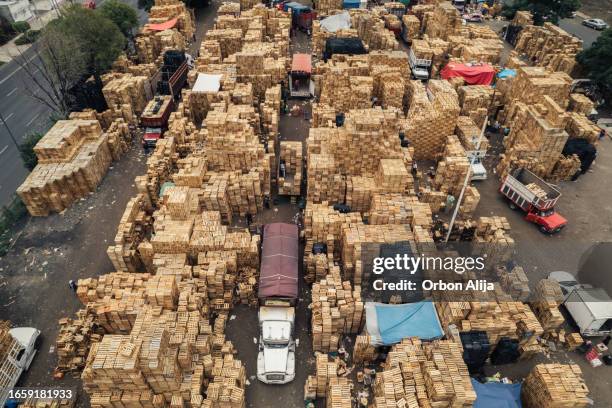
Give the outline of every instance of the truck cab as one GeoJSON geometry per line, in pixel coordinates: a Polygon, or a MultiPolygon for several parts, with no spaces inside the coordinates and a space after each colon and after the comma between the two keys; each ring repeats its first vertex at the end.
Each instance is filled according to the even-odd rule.
{"type": "Polygon", "coordinates": [[[546,210],[535,210],[527,213],[525,217],[526,220],[538,225],[543,232],[552,233],[558,232],[567,225],[567,220],[562,216],[556,212],[555,213],[554,207],[546,210]]]}
{"type": "Polygon", "coordinates": [[[37,352],[37,341],[41,333],[38,329],[27,327],[15,328],[9,330],[9,334],[12,338],[6,350],[6,354],[0,356],[0,407],[4,406],[8,398],[8,393],[17,383],[22,373],[28,370],[37,352]]]}
{"type": "Polygon", "coordinates": [[[160,128],[146,128],[143,137],[142,143],[144,148],[154,148],[158,140],[162,138],[163,134],[163,130],[160,128]]]}
{"type": "Polygon", "coordinates": [[[294,324],[295,318],[295,309],[292,307],[276,306],[261,306],[259,312],[259,323],[260,329],[259,350],[257,362],[257,378],[264,383],[269,384],[284,384],[292,381],[295,377],[295,343],[293,339],[294,324]]]}
{"type": "Polygon", "coordinates": [[[432,61],[427,59],[417,58],[412,48],[411,48],[409,52],[409,65],[414,79],[421,80],[428,80],[430,76],[430,70],[432,61]]]}

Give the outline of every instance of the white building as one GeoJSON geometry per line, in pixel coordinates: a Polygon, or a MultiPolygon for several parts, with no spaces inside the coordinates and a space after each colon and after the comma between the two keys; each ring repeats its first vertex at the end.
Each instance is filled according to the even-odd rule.
{"type": "Polygon", "coordinates": [[[34,17],[34,16],[30,8],[30,4],[28,0],[0,0],[0,14],[9,20],[10,22],[25,21],[29,20],[34,17]]]}

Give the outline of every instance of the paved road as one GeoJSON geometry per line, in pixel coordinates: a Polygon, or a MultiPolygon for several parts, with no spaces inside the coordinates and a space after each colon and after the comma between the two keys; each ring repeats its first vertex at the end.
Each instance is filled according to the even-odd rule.
{"type": "MultiPolygon", "coordinates": [[[[0,111],[14,137],[20,142],[28,135],[35,132],[44,132],[49,128],[50,124],[51,109],[33,98],[25,91],[29,78],[14,60],[0,67],[0,111]]],[[[16,189],[23,181],[28,173],[23,165],[17,149],[11,140],[8,131],[4,125],[0,122],[0,206],[5,205],[10,201],[16,189]]],[[[32,47],[24,52],[24,58],[28,61],[34,61],[35,52],[32,47]]],[[[147,13],[143,10],[137,10],[140,22],[143,25],[147,19],[147,13]]],[[[124,2],[136,8],[138,0],[124,0],[124,2]]],[[[97,3],[103,4],[103,0],[97,3]]]]}
{"type": "Polygon", "coordinates": [[[582,25],[583,18],[577,17],[576,18],[564,19],[560,21],[559,26],[566,31],[571,34],[579,38],[583,41],[583,47],[586,48],[590,47],[593,42],[597,39],[601,32],[588,27],[582,25]]]}

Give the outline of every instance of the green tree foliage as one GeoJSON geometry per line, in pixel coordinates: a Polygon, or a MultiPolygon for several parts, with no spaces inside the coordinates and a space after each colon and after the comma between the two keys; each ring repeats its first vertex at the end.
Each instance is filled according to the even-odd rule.
{"type": "Polygon", "coordinates": [[[123,35],[129,38],[132,36],[132,30],[138,26],[138,17],[135,9],[129,5],[125,4],[118,0],[106,0],[99,9],[99,12],[104,16],[114,22],[119,28],[123,35]]]}
{"type": "Polygon", "coordinates": [[[28,30],[15,40],[15,44],[18,45],[22,45],[34,43],[39,37],[41,32],[40,30],[28,30]]]}
{"type": "Polygon", "coordinates": [[[590,78],[609,92],[612,92],[612,28],[605,29],[594,43],[589,48],[582,51],[577,55],[577,60],[587,71],[590,78]]]}
{"type": "Polygon", "coordinates": [[[33,170],[36,166],[38,162],[37,156],[34,151],[34,148],[43,135],[40,133],[34,133],[27,136],[25,140],[19,145],[19,152],[22,159],[25,165],[29,170],[33,170]]]}
{"type": "Polygon", "coordinates": [[[11,24],[4,16],[0,15],[0,45],[3,45],[8,42],[13,38],[14,38],[17,33],[11,24]]]}
{"type": "Polygon", "coordinates": [[[67,36],[76,40],[84,57],[88,73],[93,75],[100,89],[102,85],[100,76],[109,69],[125,47],[126,39],[116,24],[107,18],[103,14],[90,9],[84,8],[78,3],[65,9],[63,16],[53,22],[60,32],[67,36]]]}
{"type": "Polygon", "coordinates": [[[516,0],[513,2],[505,2],[503,10],[503,15],[508,18],[513,18],[516,11],[521,10],[529,11],[533,14],[534,24],[541,25],[546,22],[558,23],[558,19],[570,17],[573,12],[579,9],[580,5],[580,0],[516,0]]]}
{"type": "Polygon", "coordinates": [[[138,0],[138,7],[142,9],[145,9],[148,13],[154,4],[154,0],[138,0]]]}

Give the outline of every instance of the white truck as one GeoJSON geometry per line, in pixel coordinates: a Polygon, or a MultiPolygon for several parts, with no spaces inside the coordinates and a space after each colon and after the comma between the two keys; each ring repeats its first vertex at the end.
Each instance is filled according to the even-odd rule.
{"type": "Polygon", "coordinates": [[[257,376],[260,381],[269,384],[284,384],[292,381],[295,377],[295,343],[293,339],[295,316],[295,310],[293,307],[279,306],[261,306],[259,312],[260,337],[259,342],[259,350],[257,364],[257,376]]]}
{"type": "Polygon", "coordinates": [[[472,151],[465,151],[470,164],[474,158],[474,161],[471,166],[471,181],[486,180],[488,175],[486,169],[483,164],[482,161],[486,155],[486,150],[481,150],[477,151],[476,150],[472,151]]]}
{"type": "Polygon", "coordinates": [[[421,80],[425,80],[429,79],[430,73],[430,69],[432,61],[428,59],[420,59],[416,57],[412,48],[410,48],[409,55],[409,63],[412,75],[415,79],[421,80]]]}
{"type": "Polygon", "coordinates": [[[600,336],[612,334],[612,300],[605,290],[600,288],[596,288],[578,287],[569,294],[563,304],[579,328],[580,332],[583,336],[600,336]]]}
{"type": "Polygon", "coordinates": [[[14,388],[23,372],[28,370],[36,354],[37,339],[40,337],[40,331],[34,328],[24,327],[20,328],[13,328],[8,331],[9,336],[8,345],[0,357],[0,407],[3,407],[9,398],[9,392],[14,388]]]}
{"type": "Polygon", "coordinates": [[[296,345],[293,339],[295,320],[295,310],[294,306],[298,297],[298,267],[299,243],[298,227],[294,224],[278,223],[264,225],[263,234],[258,298],[260,302],[259,319],[260,334],[257,364],[257,379],[266,384],[285,384],[292,381],[295,377],[295,351],[296,345]]]}

